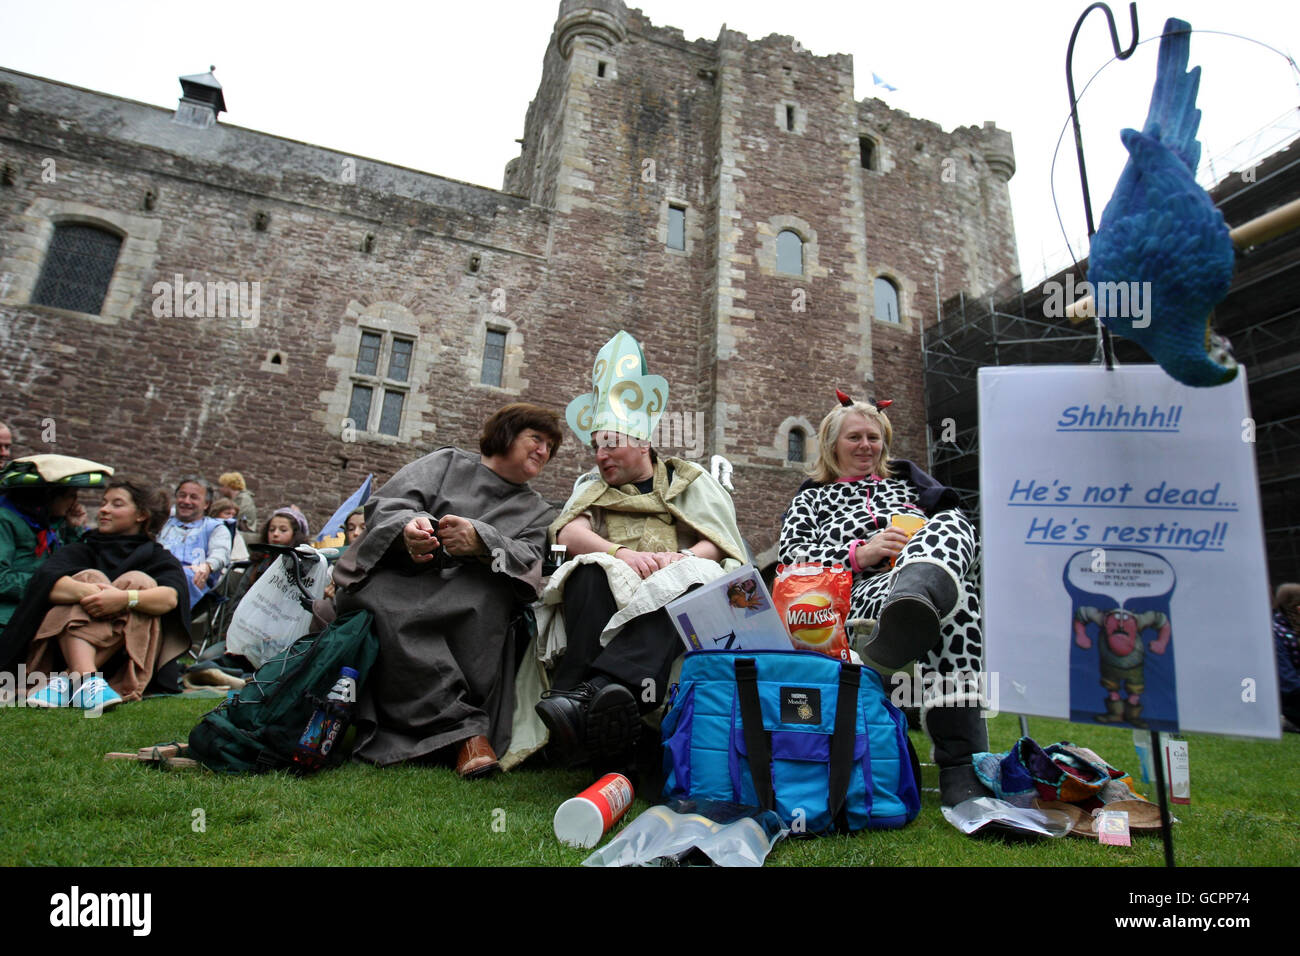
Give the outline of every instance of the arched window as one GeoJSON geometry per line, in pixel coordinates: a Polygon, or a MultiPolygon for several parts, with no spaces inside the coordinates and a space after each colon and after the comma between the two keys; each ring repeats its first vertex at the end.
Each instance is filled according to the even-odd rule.
{"type": "Polygon", "coordinates": [[[791,275],[803,276],[803,240],[795,231],[786,229],[780,232],[777,237],[776,247],[777,259],[776,267],[778,272],[791,275]]]}
{"type": "Polygon", "coordinates": [[[878,170],[878,165],[877,154],[875,141],[867,136],[859,136],[860,150],[860,162],[861,168],[871,170],[878,170]]]}
{"type": "Polygon", "coordinates": [[[803,430],[799,428],[791,428],[788,434],[787,445],[787,461],[801,463],[805,461],[805,436],[803,430]]]}
{"type": "Polygon", "coordinates": [[[99,315],[114,272],[122,241],[121,237],[104,229],[81,223],[57,223],[31,303],[99,315]]]}
{"type": "Polygon", "coordinates": [[[896,324],[901,323],[897,287],[888,279],[879,276],[874,283],[874,292],[875,314],[877,319],[896,324]]]}

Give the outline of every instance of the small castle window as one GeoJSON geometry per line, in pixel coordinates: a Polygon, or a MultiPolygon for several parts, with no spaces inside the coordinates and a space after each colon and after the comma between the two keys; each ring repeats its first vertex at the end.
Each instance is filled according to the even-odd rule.
{"type": "Polygon", "coordinates": [[[288,368],[287,356],[284,352],[274,349],[270,349],[265,352],[265,357],[260,366],[258,371],[284,374],[288,368]]]}
{"type": "Polygon", "coordinates": [[[803,430],[798,428],[793,428],[788,432],[787,449],[787,461],[801,463],[805,461],[805,436],[803,430]]]}
{"type": "Polygon", "coordinates": [[[778,234],[776,244],[777,263],[776,268],[778,273],[803,276],[803,241],[799,235],[791,230],[783,230],[778,234]]]}
{"type": "Polygon", "coordinates": [[[60,223],[56,225],[31,302],[36,304],[96,315],[100,314],[115,268],[122,242],[121,237],[104,229],[80,223],[60,223]]]}
{"type": "Polygon", "coordinates": [[[408,381],[413,347],[413,341],[405,339],[393,338],[388,369],[388,376],[391,380],[404,382],[408,381]]]}
{"type": "Polygon", "coordinates": [[[378,429],[380,433],[395,436],[400,434],[400,425],[405,396],[403,392],[386,390],[384,393],[378,429]]]}
{"type": "Polygon", "coordinates": [[[373,389],[368,386],[354,384],[350,401],[348,417],[360,430],[368,430],[368,425],[373,395],[373,389]]]}
{"type": "Polygon", "coordinates": [[[604,78],[606,74],[606,61],[598,61],[597,74],[599,78],[604,78]]]}
{"type": "Polygon", "coordinates": [[[357,431],[368,431],[399,437],[403,409],[408,390],[414,340],[362,329],[359,344],[348,415],[357,431]],[[376,409],[376,392],[380,397],[377,405],[378,421],[371,421],[376,409]],[[380,375],[380,367],[387,369],[384,375],[380,375]]]}
{"type": "Polygon", "coordinates": [[[860,146],[861,168],[871,170],[878,170],[875,141],[867,136],[862,136],[859,138],[860,146]]]}
{"type": "Polygon", "coordinates": [[[382,346],[383,336],[378,333],[365,331],[362,332],[356,367],[356,372],[361,375],[368,375],[372,376],[377,374],[380,351],[382,346]]]}
{"type": "Polygon", "coordinates": [[[898,289],[889,279],[879,277],[875,279],[874,286],[875,315],[877,319],[896,324],[900,324],[898,289]]]}
{"type": "Polygon", "coordinates": [[[486,333],[480,383],[487,385],[498,387],[502,386],[506,338],[506,332],[497,330],[488,329],[486,333]]]}
{"type": "Polygon", "coordinates": [[[685,251],[685,206],[670,204],[668,210],[667,248],[685,251]]]}
{"type": "Polygon", "coordinates": [[[786,114],[786,129],[789,131],[795,131],[795,107],[791,105],[787,105],[785,110],[786,114]]]}

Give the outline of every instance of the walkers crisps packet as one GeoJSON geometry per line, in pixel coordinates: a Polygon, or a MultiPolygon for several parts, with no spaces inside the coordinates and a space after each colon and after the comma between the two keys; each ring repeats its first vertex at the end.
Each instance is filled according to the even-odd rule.
{"type": "Polygon", "coordinates": [[[842,661],[849,660],[849,648],[845,626],[849,614],[851,599],[852,575],[841,563],[829,566],[813,562],[778,566],[772,594],[777,610],[785,624],[795,648],[813,650],[842,661]]]}

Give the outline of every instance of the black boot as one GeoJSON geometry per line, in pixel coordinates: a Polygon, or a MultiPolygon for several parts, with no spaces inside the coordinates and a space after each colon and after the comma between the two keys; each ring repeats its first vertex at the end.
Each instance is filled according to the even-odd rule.
{"type": "Polygon", "coordinates": [[[955,608],[958,595],[956,582],[944,568],[929,562],[915,562],[899,568],[890,592],[879,615],[876,628],[863,650],[866,656],[886,667],[897,668],[922,656],[940,642],[940,621],[955,608]]]}
{"type": "Polygon", "coordinates": [[[576,766],[586,761],[586,713],[597,690],[588,683],[583,682],[573,689],[561,689],[553,688],[544,692],[541,699],[535,706],[535,710],[548,730],[548,751],[559,764],[565,767],[576,766]]]}
{"type": "Polygon", "coordinates": [[[636,700],[630,690],[618,683],[612,682],[597,691],[588,709],[585,734],[586,748],[593,761],[606,765],[627,760],[640,735],[641,720],[636,700]]]}
{"type": "Polygon", "coordinates": [[[972,759],[974,754],[988,750],[987,726],[979,706],[964,704],[960,706],[932,706],[923,712],[922,722],[934,746],[934,758],[939,770],[941,804],[946,807],[955,806],[967,799],[992,795],[975,774],[972,759]]]}
{"type": "Polygon", "coordinates": [[[576,766],[594,758],[606,762],[624,756],[639,735],[640,721],[635,699],[628,689],[603,677],[596,677],[571,690],[548,689],[534,708],[546,726],[558,761],[565,766],[576,766]]]}

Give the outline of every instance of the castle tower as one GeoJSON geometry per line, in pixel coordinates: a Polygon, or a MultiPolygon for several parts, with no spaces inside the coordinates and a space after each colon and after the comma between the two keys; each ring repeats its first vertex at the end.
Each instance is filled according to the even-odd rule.
{"type": "Polygon", "coordinates": [[[657,373],[673,384],[668,420],[675,428],[672,452],[702,458],[712,449],[697,414],[704,358],[698,344],[712,254],[703,236],[712,219],[706,184],[711,172],[713,150],[708,147],[716,101],[712,44],[687,44],[679,31],[657,28],[617,0],[582,3],[564,0],[545,58],[541,86],[528,112],[521,156],[507,168],[505,188],[553,211],[548,253],[549,345],[553,345],[555,378],[568,377],[572,397],[590,373],[590,358],[607,337],[622,327],[640,339],[657,373]]]}
{"type": "Polygon", "coordinates": [[[599,52],[608,51],[616,44],[626,39],[626,23],[627,9],[620,0],[562,0],[559,15],[555,29],[555,40],[561,56],[570,60],[575,43],[580,41],[586,48],[599,52]]]}
{"type": "Polygon", "coordinates": [[[815,56],[791,37],[774,35],[755,42],[725,28],[718,40],[718,115],[712,192],[714,257],[708,331],[717,361],[708,404],[716,448],[736,465],[738,486],[761,489],[762,509],[778,517],[801,478],[802,462],[790,462],[792,442],[802,443],[808,454],[815,448],[813,431],[839,386],[862,398],[873,389],[874,373],[871,284],[856,132],[852,58],[843,55],[815,56]]]}
{"type": "Polygon", "coordinates": [[[718,453],[732,461],[737,489],[766,530],[753,543],[765,549],[808,460],[816,454],[815,429],[839,386],[857,397],[895,397],[902,411],[895,452],[926,462],[925,415],[920,349],[921,329],[935,319],[937,291],[990,287],[1015,275],[1015,251],[1006,181],[1015,168],[1009,134],[990,126],[944,133],[936,124],[911,118],[876,101],[855,101],[852,57],[814,54],[788,35],[753,40],[723,27],[715,41],[687,41],[678,29],[656,26],[617,0],[563,1],[546,54],[541,85],[528,111],[521,155],[506,170],[506,189],[552,211],[545,296],[553,378],[581,385],[596,347],[621,327],[641,339],[651,366],[674,386],[659,442],[667,452],[703,461],[718,453]]]}

